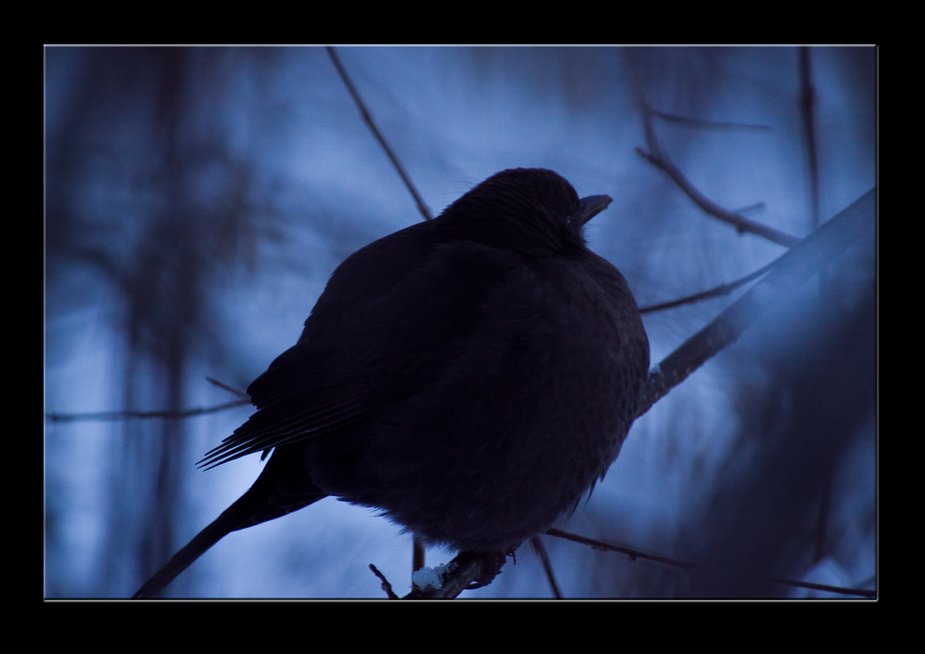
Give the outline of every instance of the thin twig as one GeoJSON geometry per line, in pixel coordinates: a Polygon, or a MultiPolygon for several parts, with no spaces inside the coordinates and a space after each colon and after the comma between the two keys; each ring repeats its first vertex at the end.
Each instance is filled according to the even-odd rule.
{"type": "Polygon", "coordinates": [[[686,569],[692,567],[692,564],[673,558],[647,553],[631,548],[624,547],[608,543],[568,532],[555,528],[550,528],[545,533],[551,536],[561,538],[589,546],[600,551],[608,551],[626,554],[633,561],[640,558],[686,569]]]}
{"type": "MultiPolygon", "coordinates": [[[[705,567],[701,564],[697,564],[659,555],[644,552],[635,549],[619,546],[567,532],[551,527],[545,534],[590,546],[598,550],[615,552],[627,555],[631,560],[644,559],[688,570],[705,567]]],[[[772,581],[785,585],[809,589],[826,591],[838,594],[852,595],[869,598],[876,598],[876,590],[854,589],[772,577],[772,581]]]]}
{"type": "Polygon", "coordinates": [[[213,378],[207,376],[206,380],[210,383],[239,397],[244,400],[250,401],[250,399],[246,392],[241,391],[213,378]]]}
{"type": "Polygon", "coordinates": [[[686,178],[663,151],[658,141],[652,119],[659,114],[649,104],[633,63],[631,51],[627,48],[626,55],[630,76],[642,116],[643,126],[648,152],[637,146],[636,151],[665,172],[686,195],[706,213],[724,222],[734,225],[740,233],[747,232],[752,233],[789,248],[794,247],[801,239],[726,210],[705,196],[686,178]]]}
{"type": "Polygon", "coordinates": [[[541,561],[549,583],[551,591],[556,599],[562,599],[563,597],[555,577],[554,571],[551,562],[544,544],[540,536],[534,536],[531,540],[531,544],[541,561]]]}
{"type": "Polygon", "coordinates": [[[701,129],[734,130],[761,131],[771,131],[772,127],[765,125],[758,125],[720,121],[711,121],[688,117],[678,116],[656,110],[652,110],[652,115],[668,122],[673,122],[701,129]]]}
{"type": "Polygon", "coordinates": [[[364,120],[394,165],[414,199],[420,212],[426,220],[432,220],[432,215],[401,163],[374,122],[366,106],[340,61],[334,47],[327,46],[327,50],[332,61],[359,110],[364,120]]]}
{"type": "Polygon", "coordinates": [[[811,50],[806,46],[799,48],[800,87],[801,91],[800,104],[804,138],[806,146],[810,177],[812,228],[818,227],[819,221],[819,188],[815,122],[815,93],[812,81],[812,71],[811,50]]]}
{"type": "Polygon", "coordinates": [[[643,122],[643,128],[647,145],[652,153],[661,157],[658,140],[655,133],[652,119],[654,115],[654,111],[649,104],[642,87],[641,81],[638,76],[636,67],[633,63],[631,49],[624,50],[627,62],[631,80],[643,122]]]}
{"type": "Polygon", "coordinates": [[[45,416],[48,421],[57,422],[94,421],[162,418],[182,418],[213,413],[236,407],[250,404],[249,400],[237,400],[227,403],[210,407],[204,407],[175,411],[123,411],[88,413],[80,414],[46,413],[45,416]]]}
{"type": "Polygon", "coordinates": [[[704,195],[688,180],[672,161],[663,155],[651,154],[638,147],[636,151],[645,158],[668,175],[683,192],[699,207],[706,213],[722,221],[732,225],[741,233],[749,232],[762,237],[770,241],[789,248],[796,246],[802,239],[727,210],[704,195]]]}
{"type": "Polygon", "coordinates": [[[729,295],[734,290],[762,276],[772,269],[778,262],[782,258],[780,257],[763,267],[738,280],[727,284],[723,284],[707,291],[671,301],[638,309],[641,314],[655,312],[687,304],[691,304],[707,299],[729,295]]]}
{"type": "Polygon", "coordinates": [[[376,577],[380,579],[383,591],[385,591],[389,599],[399,599],[398,595],[395,594],[390,583],[384,575],[378,570],[374,564],[369,564],[369,567],[376,577]]]}
{"type": "Polygon", "coordinates": [[[46,413],[46,419],[53,422],[99,421],[114,420],[165,418],[182,418],[213,413],[240,406],[244,406],[251,403],[247,394],[213,378],[206,377],[208,382],[241,398],[242,399],[211,407],[197,408],[175,411],[133,411],[129,410],[121,411],[88,413],[80,414],[46,413]]]}

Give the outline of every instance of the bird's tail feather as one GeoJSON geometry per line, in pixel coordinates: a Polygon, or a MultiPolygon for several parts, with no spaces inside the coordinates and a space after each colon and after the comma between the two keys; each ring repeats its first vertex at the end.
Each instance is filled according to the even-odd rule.
{"type": "Polygon", "coordinates": [[[293,479],[288,468],[292,461],[284,457],[273,457],[251,488],[172,557],[169,562],[144,584],[134,595],[133,599],[151,598],[156,596],[199,557],[230,532],[252,526],[287,514],[305,507],[325,497],[326,493],[320,490],[305,477],[295,477],[299,483],[281,483],[293,479]]]}
{"type": "Polygon", "coordinates": [[[252,492],[247,492],[173,556],[167,564],[163,567],[138,590],[132,599],[152,598],[158,594],[200,556],[231,531],[250,525],[242,524],[249,522],[254,510],[252,492]]]}

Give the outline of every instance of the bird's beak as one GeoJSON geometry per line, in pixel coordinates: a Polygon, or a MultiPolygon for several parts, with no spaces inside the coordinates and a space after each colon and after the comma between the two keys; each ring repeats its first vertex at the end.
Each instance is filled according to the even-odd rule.
{"type": "Polygon", "coordinates": [[[595,195],[586,197],[580,200],[580,204],[581,208],[575,217],[576,222],[582,226],[592,219],[596,215],[608,207],[613,199],[606,195],[595,195]]]}

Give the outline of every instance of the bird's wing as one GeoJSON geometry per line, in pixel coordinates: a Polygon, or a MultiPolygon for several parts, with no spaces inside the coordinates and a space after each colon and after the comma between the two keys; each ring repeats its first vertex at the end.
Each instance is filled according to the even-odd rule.
{"type": "MultiPolygon", "coordinates": [[[[439,371],[461,355],[483,299],[517,264],[516,255],[479,245],[458,242],[432,246],[416,267],[406,270],[384,291],[374,296],[348,287],[359,278],[348,269],[336,271],[325,292],[338,298],[336,312],[318,310],[330,305],[322,295],[298,344],[280,356],[247,390],[258,411],[199,463],[210,468],[239,457],[324,434],[367,417],[380,406],[407,398],[425,388],[439,371]],[[363,299],[348,307],[340,299],[352,294],[363,299]]],[[[363,277],[376,277],[376,266],[367,258],[363,263],[363,277]]]]}

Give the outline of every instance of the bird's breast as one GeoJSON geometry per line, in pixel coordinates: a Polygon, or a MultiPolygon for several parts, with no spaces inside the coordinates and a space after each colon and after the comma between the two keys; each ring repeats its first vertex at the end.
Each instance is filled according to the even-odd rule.
{"type": "Polygon", "coordinates": [[[629,292],[616,270],[603,269],[603,274],[572,261],[520,266],[487,291],[478,305],[470,332],[443,344],[442,365],[414,395],[382,406],[367,420],[347,433],[318,439],[318,466],[338,460],[340,467],[313,476],[320,487],[348,501],[378,507],[397,522],[429,540],[448,543],[461,549],[505,549],[548,527],[561,514],[569,510],[613,461],[632,421],[647,362],[639,353],[641,324],[635,306],[624,307],[629,292]]]}

